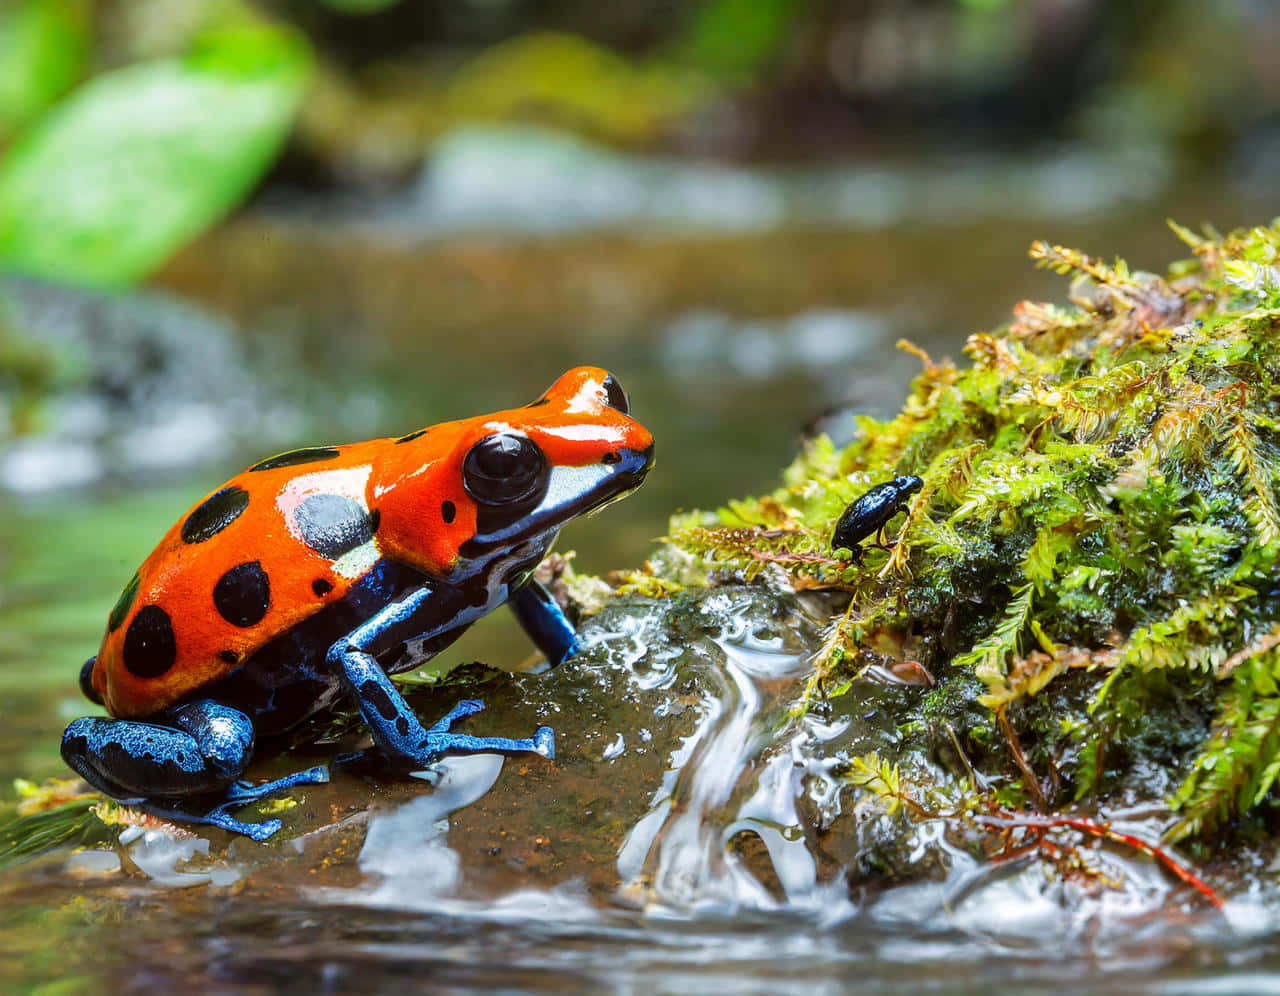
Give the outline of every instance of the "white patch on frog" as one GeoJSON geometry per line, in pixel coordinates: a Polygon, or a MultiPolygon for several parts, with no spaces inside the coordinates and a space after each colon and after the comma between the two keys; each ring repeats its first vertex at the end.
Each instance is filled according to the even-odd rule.
{"type": "MultiPolygon", "coordinates": [[[[354,467],[315,472],[291,479],[282,489],[276,498],[276,505],[291,536],[306,546],[311,547],[297,523],[295,514],[299,506],[308,498],[315,495],[332,494],[347,498],[357,503],[365,514],[369,514],[366,490],[372,468],[370,463],[354,467]]],[[[361,577],[380,557],[376,536],[363,545],[347,552],[333,563],[333,572],[348,580],[361,577]]]]}
{"type": "Polygon", "coordinates": [[[611,426],[592,423],[560,426],[540,426],[539,431],[543,434],[571,441],[595,441],[620,445],[626,441],[626,431],[620,426],[611,426]]]}
{"type": "Polygon", "coordinates": [[[333,562],[332,569],[338,575],[349,580],[359,578],[369,570],[377,561],[381,555],[375,537],[361,546],[349,551],[333,562]]]}

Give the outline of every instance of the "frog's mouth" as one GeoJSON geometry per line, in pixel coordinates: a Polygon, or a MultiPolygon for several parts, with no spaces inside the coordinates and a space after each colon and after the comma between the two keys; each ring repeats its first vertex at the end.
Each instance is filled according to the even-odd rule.
{"type": "Polygon", "coordinates": [[[610,453],[607,462],[583,466],[553,466],[548,475],[546,487],[534,501],[519,508],[482,509],[475,536],[462,546],[461,554],[471,559],[500,547],[504,548],[535,535],[557,529],[573,517],[596,512],[638,488],[655,462],[653,444],[643,451],[624,449],[610,453]]]}

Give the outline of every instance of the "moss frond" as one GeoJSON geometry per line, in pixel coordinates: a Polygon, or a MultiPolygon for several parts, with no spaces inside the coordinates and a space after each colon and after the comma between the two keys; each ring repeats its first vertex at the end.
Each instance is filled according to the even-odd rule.
{"type": "Polygon", "coordinates": [[[1246,813],[1263,801],[1280,774],[1280,689],[1276,686],[1280,671],[1280,654],[1274,649],[1249,657],[1231,673],[1229,689],[1221,699],[1213,731],[1185,781],[1169,802],[1183,816],[1169,832],[1169,839],[1176,840],[1218,828],[1238,814],[1246,813]]]}

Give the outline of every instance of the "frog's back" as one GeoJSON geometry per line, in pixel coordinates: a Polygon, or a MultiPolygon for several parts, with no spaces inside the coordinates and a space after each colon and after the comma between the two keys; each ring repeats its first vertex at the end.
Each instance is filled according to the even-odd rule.
{"type": "Polygon", "coordinates": [[[378,514],[369,510],[367,488],[374,457],[384,440],[345,446],[295,450],[258,463],[201,500],[171,528],[125,588],[111,613],[92,677],[93,686],[113,716],[145,717],[236,671],[256,651],[344,597],[378,563],[378,514]]]}

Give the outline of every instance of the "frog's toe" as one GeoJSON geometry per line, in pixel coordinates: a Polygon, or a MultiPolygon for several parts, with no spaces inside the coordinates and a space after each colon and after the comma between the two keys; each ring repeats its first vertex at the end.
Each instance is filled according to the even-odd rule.
{"type": "Polygon", "coordinates": [[[548,759],[554,759],[555,755],[554,732],[551,727],[543,726],[536,730],[533,738],[534,746],[534,752],[548,759]]]}
{"type": "Polygon", "coordinates": [[[201,823],[248,837],[256,842],[265,842],[283,827],[282,820],[274,818],[257,823],[249,823],[230,817],[219,807],[202,817],[183,816],[191,822],[201,823]]]}
{"type": "Polygon", "coordinates": [[[330,779],[328,766],[321,765],[290,774],[278,779],[255,785],[244,781],[237,781],[227,789],[224,805],[243,805],[301,785],[320,784],[327,783],[330,779]]]}
{"type": "Polygon", "coordinates": [[[455,722],[467,716],[473,715],[484,710],[485,706],[483,700],[461,700],[443,717],[439,720],[427,731],[429,735],[448,732],[455,722]]]}

